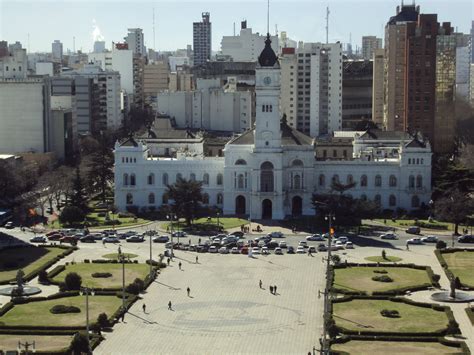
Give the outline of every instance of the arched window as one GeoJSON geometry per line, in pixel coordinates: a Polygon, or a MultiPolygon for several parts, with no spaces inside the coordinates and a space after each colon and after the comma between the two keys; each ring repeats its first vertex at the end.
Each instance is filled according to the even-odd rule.
{"type": "Polygon", "coordinates": [[[124,186],[128,186],[129,182],[129,178],[128,174],[124,174],[123,177],[123,184],[124,186]]]}
{"type": "Polygon", "coordinates": [[[295,167],[302,167],[304,166],[303,162],[299,159],[295,159],[292,163],[292,166],[295,167]]]}
{"type": "Polygon", "coordinates": [[[260,183],[261,191],[264,192],[273,192],[274,190],[274,181],[273,168],[273,164],[270,162],[265,162],[261,164],[260,183]]]}
{"type": "Polygon", "coordinates": [[[419,197],[415,195],[415,196],[412,197],[411,204],[413,208],[418,208],[420,206],[420,202],[419,197]]]}
{"type": "Polygon", "coordinates": [[[390,195],[389,198],[389,204],[391,207],[396,206],[396,197],[394,195],[390,195]]]}
{"type": "Polygon", "coordinates": [[[397,179],[394,175],[390,175],[389,182],[389,186],[392,187],[396,187],[397,185],[397,179]]]}
{"type": "Polygon", "coordinates": [[[136,158],[133,158],[133,162],[136,163],[136,158]]]}
{"type": "Polygon", "coordinates": [[[210,204],[209,203],[209,195],[206,193],[205,192],[202,196],[202,203],[206,205],[210,204]]]}
{"type": "Polygon", "coordinates": [[[247,165],[246,161],[243,159],[238,159],[235,163],[235,165],[247,165]]]}
{"type": "Polygon", "coordinates": [[[218,175],[217,173],[217,185],[223,185],[223,176],[220,172],[218,175]]]}
{"type": "Polygon", "coordinates": [[[353,177],[350,173],[347,177],[347,184],[352,184],[354,181],[353,177]]]}
{"type": "Polygon", "coordinates": [[[420,175],[419,174],[416,178],[416,187],[418,188],[422,188],[423,185],[422,180],[422,176],[420,175]]]}
{"type": "Polygon", "coordinates": [[[131,186],[135,186],[136,184],[136,179],[135,174],[131,174],[130,177],[130,184],[131,186]]]}
{"type": "Polygon", "coordinates": [[[339,177],[336,173],[334,176],[333,174],[332,181],[331,179],[332,184],[339,183],[339,177]]]}
{"type": "Polygon", "coordinates": [[[360,181],[360,186],[363,187],[367,187],[367,184],[368,180],[366,175],[362,175],[360,181]]]}
{"type": "Polygon", "coordinates": [[[196,181],[196,175],[193,173],[191,173],[190,176],[190,181],[196,181]]]}
{"type": "Polygon", "coordinates": [[[155,177],[153,173],[150,173],[148,176],[148,185],[154,185],[155,181],[155,177]]]}
{"type": "Polygon", "coordinates": [[[182,174],[180,173],[179,172],[176,176],[176,182],[177,182],[182,179],[182,174]]]}
{"type": "Polygon", "coordinates": [[[325,175],[321,174],[319,176],[319,186],[324,187],[325,185],[325,175]]]}
{"type": "Polygon", "coordinates": [[[128,157],[126,157],[126,163],[130,162],[129,161],[128,157]]]}
{"type": "Polygon", "coordinates": [[[374,201],[375,203],[380,206],[381,204],[381,195],[377,194],[376,196],[375,194],[374,201]]]}
{"type": "Polygon", "coordinates": [[[415,186],[415,177],[412,175],[410,175],[409,178],[409,188],[414,188],[415,186]]]}
{"type": "Polygon", "coordinates": [[[130,193],[129,192],[126,196],[126,204],[129,205],[133,204],[133,195],[130,193]]]}
{"type": "Polygon", "coordinates": [[[367,196],[364,194],[362,194],[360,198],[360,200],[365,201],[367,201],[367,196]]]}
{"type": "Polygon", "coordinates": [[[237,180],[237,188],[239,189],[243,189],[244,187],[245,182],[244,180],[244,176],[243,174],[239,174],[237,180]]]}
{"type": "Polygon", "coordinates": [[[150,193],[148,196],[148,203],[151,204],[155,204],[155,197],[154,193],[150,193]]]}
{"type": "Polygon", "coordinates": [[[209,185],[209,174],[207,173],[206,172],[203,176],[203,185],[209,185]]]}
{"type": "Polygon", "coordinates": [[[380,175],[376,175],[375,178],[375,186],[377,187],[381,187],[382,183],[382,179],[380,175]]]}
{"type": "Polygon", "coordinates": [[[217,197],[216,201],[218,205],[222,205],[223,203],[223,196],[220,192],[218,195],[217,193],[217,197]]]}
{"type": "Polygon", "coordinates": [[[410,166],[411,162],[411,158],[408,158],[408,163],[410,166]]]}
{"type": "Polygon", "coordinates": [[[168,184],[168,174],[166,173],[165,172],[162,176],[162,185],[167,186],[168,184]]]}
{"type": "Polygon", "coordinates": [[[162,204],[168,204],[168,196],[166,193],[162,195],[162,204]]]}
{"type": "Polygon", "coordinates": [[[300,175],[295,175],[293,179],[293,185],[294,189],[301,189],[301,179],[300,175]]]}

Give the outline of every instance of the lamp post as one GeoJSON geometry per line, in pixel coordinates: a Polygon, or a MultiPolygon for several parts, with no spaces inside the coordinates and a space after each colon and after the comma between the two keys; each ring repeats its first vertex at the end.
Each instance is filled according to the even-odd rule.
{"type": "Polygon", "coordinates": [[[33,343],[27,342],[22,343],[21,341],[18,341],[18,345],[17,349],[20,354],[23,347],[25,350],[25,355],[28,355],[30,347],[32,347],[32,352],[36,354],[35,341],[31,342],[33,343]]]}
{"type": "Polygon", "coordinates": [[[82,287],[80,290],[80,294],[81,296],[85,294],[86,298],[86,334],[88,347],[88,351],[89,355],[91,353],[89,327],[89,293],[92,297],[93,296],[95,295],[95,291],[91,288],[86,287],[82,287]]]}
{"type": "MultiPolygon", "coordinates": [[[[173,220],[175,219],[176,215],[172,213],[166,216],[167,220],[170,220],[171,230],[171,256],[173,256],[174,255],[173,250],[173,236],[174,232],[173,227],[173,220]]],[[[179,236],[178,238],[178,244],[179,242],[179,236]]]]}
{"type": "Polygon", "coordinates": [[[217,212],[217,222],[218,230],[220,233],[220,224],[219,220],[220,212],[217,212]]]}
{"type": "Polygon", "coordinates": [[[125,269],[125,257],[122,253],[120,247],[119,248],[119,256],[118,254],[119,261],[122,265],[122,311],[125,312],[125,269]]]}

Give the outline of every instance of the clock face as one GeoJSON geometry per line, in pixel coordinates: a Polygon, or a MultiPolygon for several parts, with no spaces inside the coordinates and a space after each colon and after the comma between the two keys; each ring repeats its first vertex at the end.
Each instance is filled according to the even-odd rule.
{"type": "Polygon", "coordinates": [[[264,84],[268,86],[269,85],[271,84],[271,78],[268,76],[263,79],[264,84]]]}

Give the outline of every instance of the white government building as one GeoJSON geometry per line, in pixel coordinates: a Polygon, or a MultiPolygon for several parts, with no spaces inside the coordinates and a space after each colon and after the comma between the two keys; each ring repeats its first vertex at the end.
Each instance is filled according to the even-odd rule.
{"type": "Polygon", "coordinates": [[[331,181],[337,180],[344,183],[353,181],[358,184],[348,192],[354,197],[371,199],[379,203],[381,208],[394,210],[398,207],[411,210],[429,202],[431,194],[431,150],[428,142],[424,142],[403,132],[368,131],[354,136],[353,157],[349,160],[316,160],[314,139],[288,126],[280,116],[280,66],[268,35],[264,48],[259,57],[256,72],[256,120],[255,127],[232,139],[225,145],[224,157],[206,157],[202,154],[192,154],[180,151],[175,158],[154,157],[145,143],[131,138],[115,145],[115,205],[123,212],[128,206],[147,207],[158,207],[169,202],[166,195],[167,186],[182,177],[203,182],[204,204],[221,207],[224,215],[246,215],[253,219],[281,219],[289,215],[315,215],[311,200],[313,193],[330,193],[331,181]]]}

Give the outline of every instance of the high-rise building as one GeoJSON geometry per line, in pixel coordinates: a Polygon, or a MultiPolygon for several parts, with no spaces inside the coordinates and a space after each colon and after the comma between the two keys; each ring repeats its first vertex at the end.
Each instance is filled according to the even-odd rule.
{"type": "Polygon", "coordinates": [[[363,59],[369,60],[373,58],[374,53],[376,49],[378,49],[382,48],[382,39],[375,36],[363,36],[362,39],[362,55],[363,59]]]}
{"type": "Polygon", "coordinates": [[[52,44],[52,56],[54,61],[56,61],[61,62],[63,57],[63,45],[59,40],[55,40],[52,44]]]}
{"type": "Polygon", "coordinates": [[[471,34],[471,63],[474,63],[474,19],[472,22],[470,34],[471,34]]]}
{"type": "Polygon", "coordinates": [[[388,130],[397,130],[415,132],[420,132],[431,140],[434,152],[440,152],[450,145],[441,141],[452,141],[448,134],[453,130],[446,125],[454,125],[453,115],[446,116],[439,107],[446,107],[448,99],[454,100],[454,82],[451,82],[450,72],[445,75],[438,73],[440,66],[450,62],[455,69],[455,53],[450,49],[450,43],[455,43],[454,36],[448,40],[447,36],[452,36],[452,29],[449,23],[438,24],[436,14],[420,14],[420,7],[413,4],[397,7],[397,14],[390,19],[385,28],[384,85],[384,127],[388,130]],[[437,104],[437,99],[442,99],[442,103],[437,104]],[[437,36],[444,36],[438,42],[437,36]],[[439,133],[437,138],[436,130],[443,130],[439,133]],[[437,85],[443,85],[438,91],[437,85]],[[441,98],[441,91],[445,96],[441,98]],[[452,89],[447,89],[450,84],[452,89]]]}
{"type": "Polygon", "coordinates": [[[461,99],[466,101],[470,101],[470,75],[471,53],[471,36],[467,34],[455,33],[456,41],[456,95],[457,99],[461,99]]]}
{"type": "Polygon", "coordinates": [[[158,93],[168,90],[169,86],[169,74],[170,72],[167,63],[160,61],[156,61],[158,62],[151,63],[144,66],[144,77],[143,88],[145,100],[145,104],[155,106],[156,110],[156,100],[158,93]]]}
{"type": "Polygon", "coordinates": [[[374,51],[373,64],[373,70],[372,93],[372,120],[379,128],[383,128],[383,119],[384,97],[384,49],[378,49],[374,51]]]}
{"type": "Polygon", "coordinates": [[[281,88],[281,97],[285,99],[280,102],[282,114],[286,114],[288,123],[292,127],[313,137],[328,134],[341,129],[342,125],[342,44],[301,43],[294,53],[287,47],[283,52],[281,58],[281,73],[283,80],[287,80],[281,88]]]}
{"type": "MultiPolygon", "coordinates": [[[[266,36],[256,33],[252,33],[252,29],[247,27],[247,21],[242,21],[240,33],[238,36],[223,36],[221,43],[221,50],[223,55],[232,57],[233,61],[238,62],[256,62],[260,53],[264,48],[266,36]]],[[[279,51],[279,45],[278,36],[271,36],[272,48],[277,54],[279,51]]]]}
{"type": "Polygon", "coordinates": [[[211,59],[212,38],[210,16],[210,12],[203,12],[202,15],[202,22],[193,22],[193,65],[198,65],[202,64],[211,59]]]}
{"type": "Polygon", "coordinates": [[[472,106],[474,106],[474,63],[471,63],[470,74],[470,101],[472,106]]]}
{"type": "Polygon", "coordinates": [[[105,41],[95,41],[94,44],[94,48],[93,52],[96,53],[100,53],[105,51],[105,41]]]}
{"type": "Polygon", "coordinates": [[[124,38],[126,43],[128,44],[128,49],[132,50],[134,54],[141,56],[146,56],[146,50],[144,44],[144,37],[143,30],[139,28],[130,28],[129,30],[128,28],[128,33],[127,37],[124,38]]]}

